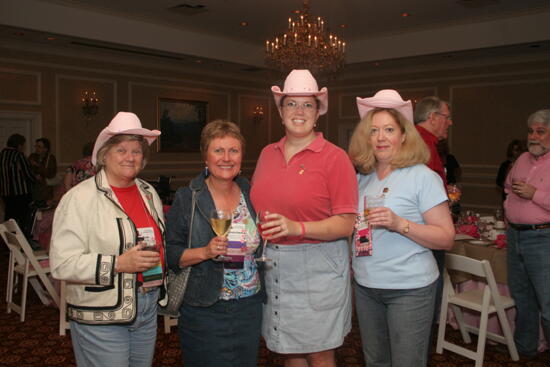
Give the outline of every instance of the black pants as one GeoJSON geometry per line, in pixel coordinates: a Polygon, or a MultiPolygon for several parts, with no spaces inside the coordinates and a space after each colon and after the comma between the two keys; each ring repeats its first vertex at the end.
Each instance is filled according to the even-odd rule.
{"type": "Polygon", "coordinates": [[[11,218],[15,219],[21,229],[26,236],[29,237],[32,223],[30,204],[32,200],[31,194],[27,194],[23,195],[18,195],[2,196],[5,204],[5,221],[11,218]]]}

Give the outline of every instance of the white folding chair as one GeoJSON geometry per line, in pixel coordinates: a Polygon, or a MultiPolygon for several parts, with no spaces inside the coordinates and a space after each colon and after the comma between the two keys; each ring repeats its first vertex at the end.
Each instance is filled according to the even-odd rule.
{"type": "Polygon", "coordinates": [[[10,250],[10,256],[8,270],[8,277],[6,301],[7,303],[7,312],[11,313],[12,310],[20,314],[20,321],[25,322],[26,299],[28,283],[30,283],[43,303],[49,304],[48,294],[57,307],[59,304],[59,296],[48,276],[50,271],[49,266],[42,265],[39,261],[48,259],[47,251],[34,251],[31,247],[15,221],[11,219],[0,225],[0,234],[10,250]],[[14,303],[13,295],[16,290],[18,275],[22,276],[21,304],[14,303]]]}
{"type": "Polygon", "coordinates": [[[177,326],[178,322],[178,320],[177,318],[173,318],[169,316],[163,316],[164,322],[164,332],[167,334],[171,332],[171,327],[173,326],[177,326]]]}
{"type": "Polygon", "coordinates": [[[485,346],[487,338],[500,343],[506,344],[512,360],[516,362],[519,358],[505,310],[516,305],[510,297],[500,295],[490,264],[487,260],[478,260],[455,254],[446,254],[446,269],[444,275],[444,283],[437,341],[436,352],[440,354],[446,349],[471,359],[475,360],[475,367],[479,367],[483,365],[485,346]],[[473,351],[445,340],[445,333],[448,310],[450,305],[455,315],[464,343],[470,344],[471,340],[469,333],[473,333],[478,335],[477,349],[473,351]],[[454,270],[472,274],[487,281],[484,289],[475,289],[456,293],[447,270],[454,270]],[[474,326],[465,324],[462,314],[461,307],[476,311],[481,313],[480,324],[479,328],[474,326]],[[488,316],[494,313],[497,314],[504,336],[487,331],[488,316]]]}

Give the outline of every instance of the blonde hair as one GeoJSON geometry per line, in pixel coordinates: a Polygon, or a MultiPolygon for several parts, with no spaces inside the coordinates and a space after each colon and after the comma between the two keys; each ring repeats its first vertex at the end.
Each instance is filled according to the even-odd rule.
{"type": "Polygon", "coordinates": [[[352,162],[358,171],[363,174],[367,174],[373,171],[377,162],[370,139],[373,118],[375,114],[385,111],[389,113],[400,128],[405,138],[400,148],[392,159],[390,164],[393,169],[407,167],[428,162],[430,158],[430,153],[428,148],[412,122],[405,118],[401,113],[394,109],[388,108],[375,108],[367,113],[360,121],[356,127],[351,138],[348,153],[352,162]]]}
{"type": "Polygon", "coordinates": [[[239,127],[235,123],[225,120],[219,119],[210,122],[206,124],[201,133],[200,151],[204,159],[208,150],[209,145],[211,141],[217,138],[222,138],[226,136],[231,136],[236,139],[241,143],[241,151],[244,158],[245,146],[245,141],[244,137],[241,133],[239,127]]]}

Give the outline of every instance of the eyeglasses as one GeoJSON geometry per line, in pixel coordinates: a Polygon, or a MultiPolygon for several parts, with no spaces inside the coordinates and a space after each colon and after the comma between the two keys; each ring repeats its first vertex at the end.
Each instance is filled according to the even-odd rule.
{"type": "Polygon", "coordinates": [[[301,108],[305,111],[312,111],[316,110],[317,107],[315,103],[309,102],[305,102],[301,104],[296,103],[298,102],[292,101],[288,101],[283,104],[283,107],[294,110],[300,108],[301,108]]]}
{"type": "Polygon", "coordinates": [[[449,115],[438,112],[434,112],[437,114],[444,117],[447,120],[452,120],[452,115],[449,114],[449,115]]]}

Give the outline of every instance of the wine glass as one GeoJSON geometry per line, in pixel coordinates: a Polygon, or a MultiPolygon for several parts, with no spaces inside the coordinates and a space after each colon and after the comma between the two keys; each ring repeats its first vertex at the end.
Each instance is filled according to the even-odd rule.
{"type": "Polygon", "coordinates": [[[259,233],[263,242],[261,249],[261,253],[260,251],[261,256],[255,259],[256,262],[266,262],[273,261],[265,255],[265,249],[267,244],[267,240],[264,236],[263,238],[261,225],[266,222],[265,221],[265,216],[270,213],[267,211],[258,211],[257,214],[256,221],[256,225],[259,233]]]}
{"type": "MultiPolygon", "coordinates": [[[[210,213],[210,223],[214,232],[215,232],[217,236],[224,237],[227,235],[231,226],[232,218],[232,212],[225,210],[213,209],[210,213]]],[[[231,257],[226,256],[222,255],[219,255],[213,259],[216,261],[231,261],[231,257]]]]}

